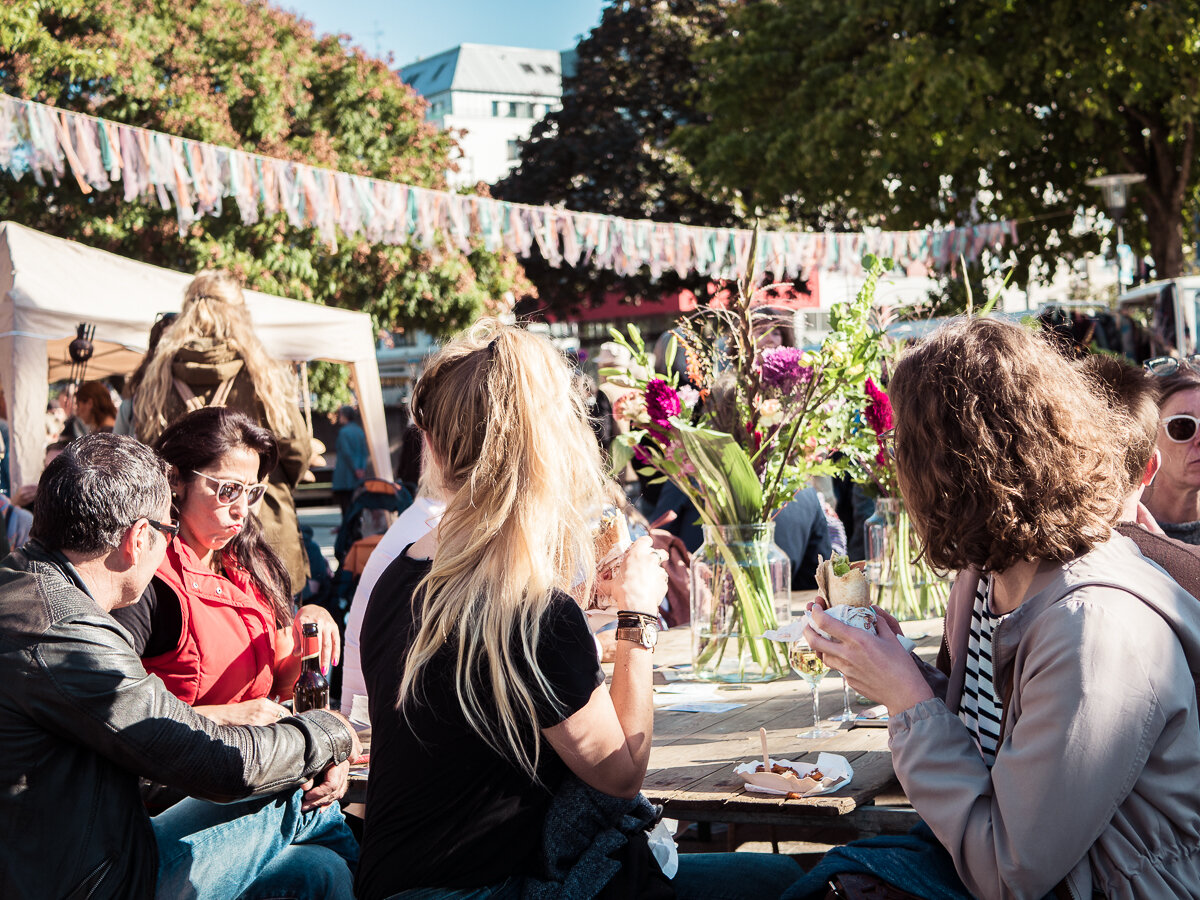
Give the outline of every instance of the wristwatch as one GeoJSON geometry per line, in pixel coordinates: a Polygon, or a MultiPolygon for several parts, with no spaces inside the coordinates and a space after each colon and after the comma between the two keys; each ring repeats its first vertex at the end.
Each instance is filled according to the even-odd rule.
{"type": "Polygon", "coordinates": [[[657,645],[659,627],[656,618],[646,615],[637,615],[636,619],[623,612],[618,619],[618,626],[616,630],[616,639],[633,641],[648,649],[652,649],[657,645]]]}

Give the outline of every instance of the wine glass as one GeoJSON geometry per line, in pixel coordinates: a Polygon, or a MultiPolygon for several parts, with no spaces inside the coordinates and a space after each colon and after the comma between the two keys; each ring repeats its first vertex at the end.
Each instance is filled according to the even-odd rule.
{"type": "Polygon", "coordinates": [[[789,658],[790,665],[794,672],[807,682],[810,691],[813,709],[814,727],[810,730],[802,733],[797,736],[804,739],[818,739],[836,736],[836,732],[819,728],[820,719],[818,686],[828,670],[827,666],[804,640],[793,642],[790,649],[789,658]]]}
{"type": "Polygon", "coordinates": [[[843,723],[852,722],[856,719],[856,714],[852,709],[851,701],[852,691],[843,673],[839,673],[842,680],[843,696],[843,700],[844,704],[842,713],[837,716],[832,717],[830,721],[843,723]]]}

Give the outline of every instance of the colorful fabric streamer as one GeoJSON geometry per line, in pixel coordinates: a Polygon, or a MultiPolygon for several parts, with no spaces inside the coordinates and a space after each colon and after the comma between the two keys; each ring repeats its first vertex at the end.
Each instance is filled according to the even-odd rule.
{"type": "MultiPolygon", "coordinates": [[[[655,279],[667,272],[713,278],[743,277],[753,233],[746,229],[706,228],[515,203],[400,184],[296,163],[155,132],[0,94],[0,168],[17,180],[30,173],[38,185],[60,184],[69,174],[83,192],[108,191],[119,181],[125,202],[144,202],[153,196],[164,210],[175,208],[181,233],[204,216],[221,216],[224,198],[232,198],[245,225],[282,212],[295,228],[314,228],[331,251],[342,237],[388,244],[415,243],[429,250],[446,244],[466,253],[476,242],[490,250],[503,249],[527,257],[535,247],[552,266],[584,264],[631,276],[646,267],[655,279]]],[[[761,231],[756,246],[755,271],[791,279],[813,270],[861,273],[864,254],[893,258],[900,268],[947,269],[1017,243],[1016,222],[1005,220],[943,230],[845,233],[761,231]]]]}

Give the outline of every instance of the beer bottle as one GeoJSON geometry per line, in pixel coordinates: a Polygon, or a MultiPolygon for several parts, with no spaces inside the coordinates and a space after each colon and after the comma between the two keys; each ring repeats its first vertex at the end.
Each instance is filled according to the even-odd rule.
{"type": "Polygon", "coordinates": [[[319,656],[320,641],[317,624],[309,622],[302,625],[302,656],[301,671],[293,689],[293,711],[298,713],[313,709],[327,709],[329,705],[329,683],[320,671],[319,656]]]}

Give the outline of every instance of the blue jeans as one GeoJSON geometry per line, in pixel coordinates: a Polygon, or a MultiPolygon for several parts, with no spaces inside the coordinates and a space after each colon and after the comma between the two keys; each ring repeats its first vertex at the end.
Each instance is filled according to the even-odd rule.
{"type": "Polygon", "coordinates": [[[159,866],[156,891],[158,900],[301,900],[317,897],[327,900],[353,900],[353,877],[358,857],[358,845],[337,805],[301,812],[302,794],[298,791],[224,805],[188,798],[151,819],[158,846],[159,866]]]}
{"type": "Polygon", "coordinates": [[[391,896],[388,900],[518,900],[521,894],[521,878],[510,878],[502,883],[486,887],[462,889],[444,888],[418,888],[407,890],[391,896]]]}
{"type": "Polygon", "coordinates": [[[745,852],[741,853],[691,853],[679,855],[679,868],[673,880],[678,900],[771,900],[777,898],[803,874],[803,869],[788,855],[745,852]]]}
{"type": "MultiPolygon", "coordinates": [[[[679,869],[672,881],[678,900],[771,900],[777,898],[803,874],[801,867],[789,856],[763,853],[695,853],[679,855],[679,869]]],[[[399,893],[387,900],[516,900],[520,895],[520,879],[510,879],[499,885],[470,889],[419,888],[399,893]]]]}

